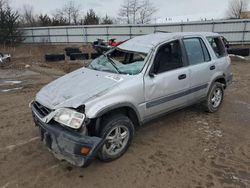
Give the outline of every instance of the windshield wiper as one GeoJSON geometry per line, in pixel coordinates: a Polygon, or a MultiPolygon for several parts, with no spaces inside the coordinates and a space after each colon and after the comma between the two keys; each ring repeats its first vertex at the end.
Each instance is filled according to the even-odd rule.
{"type": "Polygon", "coordinates": [[[111,63],[110,64],[114,67],[117,72],[121,74],[120,70],[118,69],[115,63],[112,59],[112,57],[111,59],[108,55],[104,54],[103,55],[110,61],[107,61],[111,63]]]}

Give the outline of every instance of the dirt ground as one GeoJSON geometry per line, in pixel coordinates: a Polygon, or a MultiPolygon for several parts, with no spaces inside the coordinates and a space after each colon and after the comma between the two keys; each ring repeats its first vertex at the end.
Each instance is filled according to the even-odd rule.
{"type": "MultiPolygon", "coordinates": [[[[110,163],[103,163],[95,159],[88,168],[74,167],[66,162],[57,160],[40,141],[38,129],[34,125],[28,105],[38,91],[47,83],[85,64],[87,62],[70,62],[44,63],[43,54],[47,52],[61,52],[65,46],[21,46],[14,49],[4,49],[12,52],[13,58],[12,63],[0,68],[0,187],[77,187],[106,187],[110,188],[125,187],[156,187],[185,188],[212,187],[243,188],[250,187],[250,63],[234,59],[232,65],[234,76],[233,84],[226,90],[224,103],[218,113],[212,114],[205,113],[199,105],[193,106],[171,114],[147,124],[136,131],[134,142],[123,157],[110,163]],[[19,82],[5,82],[10,80],[19,82]]],[[[86,46],[82,49],[87,50],[92,50],[86,46]]]]}

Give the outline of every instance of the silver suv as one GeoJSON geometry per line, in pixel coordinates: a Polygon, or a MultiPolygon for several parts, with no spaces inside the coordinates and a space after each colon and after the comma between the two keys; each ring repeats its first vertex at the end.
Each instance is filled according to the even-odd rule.
{"type": "Polygon", "coordinates": [[[88,67],[79,69],[56,80],[44,87],[36,96],[35,100],[31,103],[32,113],[36,124],[40,129],[42,140],[58,159],[64,159],[77,166],[86,166],[97,155],[101,161],[110,161],[118,158],[124,154],[132,142],[135,127],[169,112],[197,103],[202,102],[207,112],[216,112],[222,103],[225,89],[232,81],[232,74],[230,66],[230,60],[220,35],[215,33],[158,33],[140,36],[129,40],[92,61],[88,67]]]}

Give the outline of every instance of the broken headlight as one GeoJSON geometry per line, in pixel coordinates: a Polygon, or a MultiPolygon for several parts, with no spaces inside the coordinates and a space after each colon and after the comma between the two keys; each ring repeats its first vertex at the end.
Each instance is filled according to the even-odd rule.
{"type": "Polygon", "coordinates": [[[62,109],[58,109],[53,119],[58,122],[64,125],[74,129],[79,129],[82,125],[85,118],[85,115],[74,110],[65,108],[60,108],[62,109]]]}

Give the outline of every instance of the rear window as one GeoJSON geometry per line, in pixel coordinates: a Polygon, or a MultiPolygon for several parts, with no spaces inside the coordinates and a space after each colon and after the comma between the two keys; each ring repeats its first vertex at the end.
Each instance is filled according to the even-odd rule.
{"type": "Polygon", "coordinates": [[[215,55],[219,58],[227,55],[226,50],[222,41],[220,37],[207,37],[207,39],[215,53],[215,55]]]}

